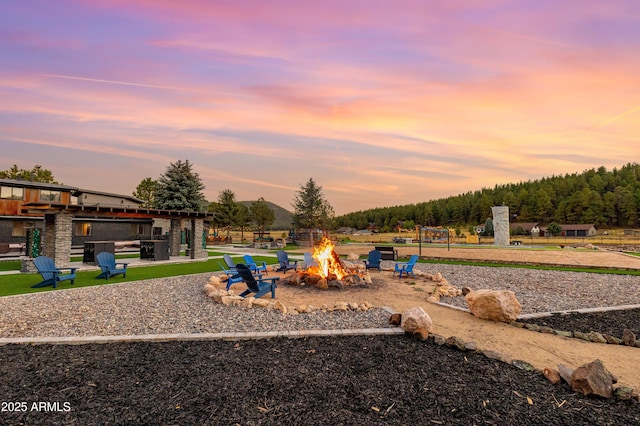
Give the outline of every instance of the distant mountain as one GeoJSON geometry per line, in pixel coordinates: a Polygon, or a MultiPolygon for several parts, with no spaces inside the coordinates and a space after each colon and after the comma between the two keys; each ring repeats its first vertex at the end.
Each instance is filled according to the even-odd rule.
{"type": "MultiPolygon", "coordinates": [[[[285,209],[271,202],[265,200],[269,207],[275,214],[275,220],[272,225],[267,227],[267,230],[287,230],[291,228],[292,217],[292,213],[285,209]]],[[[256,201],[239,201],[243,204],[250,208],[252,203],[256,201]]]]}

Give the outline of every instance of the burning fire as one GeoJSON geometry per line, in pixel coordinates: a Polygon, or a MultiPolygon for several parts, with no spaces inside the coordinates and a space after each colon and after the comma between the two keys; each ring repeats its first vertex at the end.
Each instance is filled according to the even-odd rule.
{"type": "Polygon", "coordinates": [[[343,267],[337,254],[334,250],[334,246],[331,242],[331,240],[325,237],[321,241],[319,245],[315,247],[312,256],[318,262],[318,266],[312,268],[312,272],[313,272],[327,279],[334,279],[333,276],[338,280],[342,280],[348,273],[343,267]]]}

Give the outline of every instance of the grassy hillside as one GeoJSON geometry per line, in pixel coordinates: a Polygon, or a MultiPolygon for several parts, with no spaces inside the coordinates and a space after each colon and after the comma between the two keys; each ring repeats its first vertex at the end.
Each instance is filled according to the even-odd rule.
{"type": "MultiPolygon", "coordinates": [[[[266,229],[268,230],[283,230],[291,228],[292,213],[285,209],[269,201],[265,201],[268,205],[270,209],[274,212],[275,216],[275,220],[273,224],[266,229]]],[[[249,208],[254,201],[240,201],[249,208]]]]}

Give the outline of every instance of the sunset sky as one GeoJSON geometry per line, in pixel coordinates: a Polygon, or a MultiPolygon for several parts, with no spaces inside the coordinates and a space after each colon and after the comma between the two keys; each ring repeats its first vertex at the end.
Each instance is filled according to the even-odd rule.
{"type": "Polygon", "coordinates": [[[261,196],[290,210],[295,191],[311,177],[318,183],[337,214],[372,208],[421,202],[493,186],[605,166],[609,170],[640,159],[640,0],[392,0],[253,1],[179,0],[24,0],[2,2],[0,29],[0,168],[44,166],[64,185],[130,195],[144,177],[158,178],[172,161],[189,159],[205,185],[205,196],[213,202],[224,188],[232,190],[238,200],[254,200],[261,196]]]}

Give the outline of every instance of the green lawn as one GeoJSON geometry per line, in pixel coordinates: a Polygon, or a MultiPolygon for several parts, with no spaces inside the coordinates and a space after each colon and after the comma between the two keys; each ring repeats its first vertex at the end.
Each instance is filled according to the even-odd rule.
{"type": "MultiPolygon", "coordinates": [[[[99,274],[99,271],[82,271],[77,273],[77,277],[73,286],[67,281],[60,283],[56,289],[50,286],[36,289],[30,287],[42,280],[39,274],[20,274],[0,275],[0,296],[6,296],[54,290],[125,282],[167,277],[221,271],[220,265],[221,259],[211,259],[207,261],[175,264],[164,264],[160,263],[149,266],[132,267],[128,269],[126,279],[120,276],[107,280],[94,278],[99,274]]],[[[478,262],[437,260],[420,260],[419,263],[439,264],[452,264],[491,267],[500,267],[582,272],[606,274],[623,274],[640,276],[640,271],[631,270],[546,266],[542,265],[524,265],[490,262],[478,262]]],[[[2,261],[0,265],[0,270],[19,270],[21,261],[2,261]]],[[[258,263],[265,262],[269,264],[276,264],[276,259],[272,257],[260,256],[253,256],[254,260],[258,263]]],[[[242,255],[231,255],[234,262],[243,262],[242,255]]],[[[398,259],[405,262],[407,259],[398,259]]]]}
{"type": "MultiPolygon", "coordinates": [[[[6,296],[81,287],[136,281],[150,279],[220,271],[219,260],[210,260],[200,262],[191,262],[176,264],[156,264],[149,266],[132,267],[127,270],[126,279],[119,276],[107,280],[94,278],[99,274],[99,271],[79,271],[73,285],[68,281],[61,282],[54,290],[51,286],[40,288],[31,288],[31,286],[42,281],[40,274],[23,274],[19,273],[7,275],[0,275],[0,296],[6,296]]],[[[268,265],[276,262],[273,257],[265,257],[255,256],[254,261],[259,262],[265,261],[268,265]]],[[[242,261],[242,256],[232,258],[238,262],[242,261]]]]}

